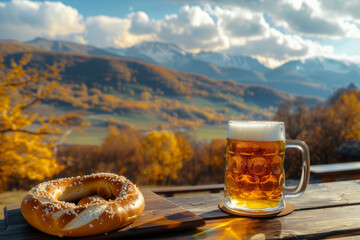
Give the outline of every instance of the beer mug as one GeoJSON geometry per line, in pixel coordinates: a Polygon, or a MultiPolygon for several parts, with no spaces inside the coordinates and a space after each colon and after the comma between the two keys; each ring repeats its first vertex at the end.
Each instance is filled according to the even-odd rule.
{"type": "Polygon", "coordinates": [[[223,204],[227,209],[240,214],[257,215],[264,215],[275,214],[283,210],[285,206],[285,202],[284,197],[299,197],[305,190],[309,181],[310,161],[310,155],[308,147],[305,143],[299,140],[285,140],[285,127],[283,122],[269,121],[228,121],[227,143],[224,197],[223,204]],[[283,162],[286,148],[298,148],[302,153],[302,174],[298,186],[291,188],[285,187],[285,175],[283,162]]]}

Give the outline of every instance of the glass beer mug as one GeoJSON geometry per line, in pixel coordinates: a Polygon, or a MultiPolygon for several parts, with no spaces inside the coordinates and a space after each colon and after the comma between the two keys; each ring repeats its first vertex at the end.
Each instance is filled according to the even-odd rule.
{"type": "Polygon", "coordinates": [[[263,215],[274,214],[281,211],[285,206],[285,202],[284,197],[299,197],[305,190],[309,180],[310,162],[310,155],[308,147],[305,143],[299,140],[285,140],[285,127],[283,122],[269,121],[229,121],[228,125],[226,159],[225,179],[224,198],[223,203],[226,208],[236,213],[254,215],[263,215]],[[298,186],[293,188],[285,187],[285,177],[283,161],[286,148],[298,148],[302,153],[302,175],[298,186]]]}

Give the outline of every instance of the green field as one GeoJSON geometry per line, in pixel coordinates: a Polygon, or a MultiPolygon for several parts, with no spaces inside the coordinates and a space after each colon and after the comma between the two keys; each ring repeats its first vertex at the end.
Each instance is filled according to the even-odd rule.
{"type": "Polygon", "coordinates": [[[195,131],[195,138],[199,140],[205,141],[209,141],[215,138],[221,138],[225,139],[227,134],[227,125],[225,124],[221,124],[223,125],[206,125],[200,128],[195,131]]]}
{"type": "MultiPolygon", "coordinates": [[[[125,115],[102,115],[94,116],[90,117],[91,121],[96,121],[97,125],[92,126],[83,128],[83,129],[87,134],[85,135],[76,131],[72,131],[69,135],[59,140],[63,143],[72,144],[95,144],[100,145],[105,137],[108,135],[108,128],[105,124],[103,125],[99,124],[102,122],[105,123],[108,118],[111,117],[122,121],[130,124],[138,129],[148,129],[148,130],[156,128],[156,126],[162,123],[167,123],[151,116],[140,114],[139,115],[133,114],[127,114],[125,115]]],[[[210,141],[215,138],[226,138],[226,133],[227,127],[225,123],[221,125],[206,125],[194,131],[187,132],[188,134],[196,139],[203,141],[210,141]]]]}
{"type": "Polygon", "coordinates": [[[108,135],[108,131],[107,127],[103,126],[103,127],[92,126],[90,127],[86,127],[81,129],[87,133],[85,134],[76,131],[72,131],[69,135],[62,138],[62,143],[71,144],[82,144],[99,145],[103,142],[104,138],[108,135]]]}
{"type": "MultiPolygon", "coordinates": [[[[156,129],[161,125],[168,126],[168,122],[162,119],[157,115],[149,113],[127,113],[123,114],[115,113],[96,113],[85,110],[80,110],[67,106],[57,106],[50,104],[38,104],[31,109],[35,112],[39,112],[40,115],[50,115],[61,116],[71,112],[81,113],[90,126],[82,128],[82,130],[87,133],[85,134],[72,130],[68,135],[58,138],[59,144],[93,144],[100,145],[108,134],[108,128],[109,124],[117,126],[120,128],[126,126],[130,126],[140,130],[146,132],[156,129]]],[[[199,97],[187,97],[181,96],[176,98],[181,105],[185,106],[187,105],[197,107],[200,109],[212,109],[218,111],[225,109],[229,110],[228,115],[237,116],[239,113],[230,108],[227,108],[226,101],[220,101],[199,97]]],[[[186,133],[195,139],[203,141],[210,141],[215,138],[226,138],[226,124],[216,125],[207,124],[195,130],[186,133]]],[[[33,124],[29,129],[35,129],[39,127],[39,124],[33,124]]],[[[166,96],[162,96],[160,97],[167,98],[166,96]]]]}
{"type": "Polygon", "coordinates": [[[73,131],[67,136],[63,138],[63,143],[72,144],[96,144],[98,145],[102,143],[104,139],[108,134],[108,130],[107,121],[111,118],[134,127],[138,129],[150,129],[155,128],[160,124],[165,124],[166,122],[151,116],[143,114],[125,114],[121,115],[113,114],[101,114],[97,115],[91,115],[85,118],[91,123],[91,126],[82,128],[82,130],[86,132],[86,134],[81,133],[77,131],[73,131]]]}
{"type": "Polygon", "coordinates": [[[96,120],[105,122],[110,118],[112,118],[119,121],[127,123],[138,129],[153,128],[159,125],[160,124],[166,124],[166,122],[158,118],[145,114],[124,114],[120,115],[116,114],[99,114],[101,115],[97,115],[89,116],[88,119],[92,120],[96,120]]]}

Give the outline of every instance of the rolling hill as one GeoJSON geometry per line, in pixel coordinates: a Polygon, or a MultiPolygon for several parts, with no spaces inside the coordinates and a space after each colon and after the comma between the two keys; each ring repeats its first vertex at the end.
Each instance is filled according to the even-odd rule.
{"type": "Polygon", "coordinates": [[[251,104],[266,107],[272,106],[276,107],[279,102],[291,97],[291,95],[271,89],[267,87],[257,85],[255,86],[237,83],[233,81],[218,81],[199,74],[194,74],[177,71],[156,65],[134,60],[115,57],[104,57],[96,55],[82,54],[77,54],[64,52],[46,51],[33,46],[16,42],[0,42],[0,54],[5,60],[5,64],[9,65],[10,59],[19,60],[24,53],[32,53],[33,57],[30,66],[41,69],[47,64],[52,64],[59,61],[65,65],[65,71],[62,73],[64,82],[83,83],[90,87],[100,83],[109,86],[116,87],[118,83],[135,83],[140,86],[149,88],[153,91],[160,90],[166,95],[180,96],[195,95],[202,91],[206,92],[211,96],[218,93],[225,94],[229,94],[229,97],[240,97],[251,104]]]}
{"type": "MultiPolygon", "coordinates": [[[[267,119],[274,111],[280,102],[289,99],[294,99],[293,95],[277,91],[266,86],[241,84],[234,81],[227,80],[219,81],[200,74],[186,73],[141,61],[116,57],[96,55],[91,55],[87,52],[79,53],[43,50],[36,46],[15,42],[0,42],[0,57],[4,58],[5,65],[10,66],[11,59],[18,60],[26,53],[32,53],[32,59],[28,66],[40,70],[54,63],[61,63],[65,65],[60,83],[49,98],[44,102],[64,111],[81,111],[91,117],[92,125],[116,124],[120,126],[134,123],[136,118],[147,116],[154,120],[154,125],[161,124],[181,128],[189,128],[193,129],[209,125],[226,124],[228,119],[267,119]],[[92,117],[95,115],[107,115],[106,118],[92,117]],[[124,116],[133,116],[128,119],[124,116]]],[[[310,102],[316,102],[317,98],[304,98],[310,102]]]]}

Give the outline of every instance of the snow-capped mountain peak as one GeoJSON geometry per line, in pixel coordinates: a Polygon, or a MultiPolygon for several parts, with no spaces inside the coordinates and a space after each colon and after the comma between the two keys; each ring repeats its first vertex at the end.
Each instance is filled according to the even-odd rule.
{"type": "Polygon", "coordinates": [[[132,52],[132,54],[140,54],[145,56],[151,59],[157,63],[163,65],[168,65],[169,63],[173,63],[175,59],[176,61],[181,56],[186,56],[187,53],[185,51],[175,44],[171,44],[159,42],[143,42],[139,44],[132,47],[128,49],[128,52],[132,52]]]}
{"type": "Polygon", "coordinates": [[[346,74],[354,70],[358,71],[358,67],[357,65],[353,63],[349,63],[342,61],[341,61],[334,59],[322,57],[312,57],[314,58],[309,58],[293,61],[286,63],[282,66],[279,68],[283,68],[296,71],[307,75],[311,74],[315,72],[323,71],[336,73],[339,74],[346,74]]]}
{"type": "Polygon", "coordinates": [[[228,67],[240,68],[242,69],[253,70],[264,73],[265,72],[270,69],[267,68],[263,65],[258,62],[258,60],[252,58],[247,56],[236,55],[232,55],[224,53],[216,52],[204,52],[204,51],[197,54],[192,55],[196,59],[214,64],[219,66],[228,67]]]}

